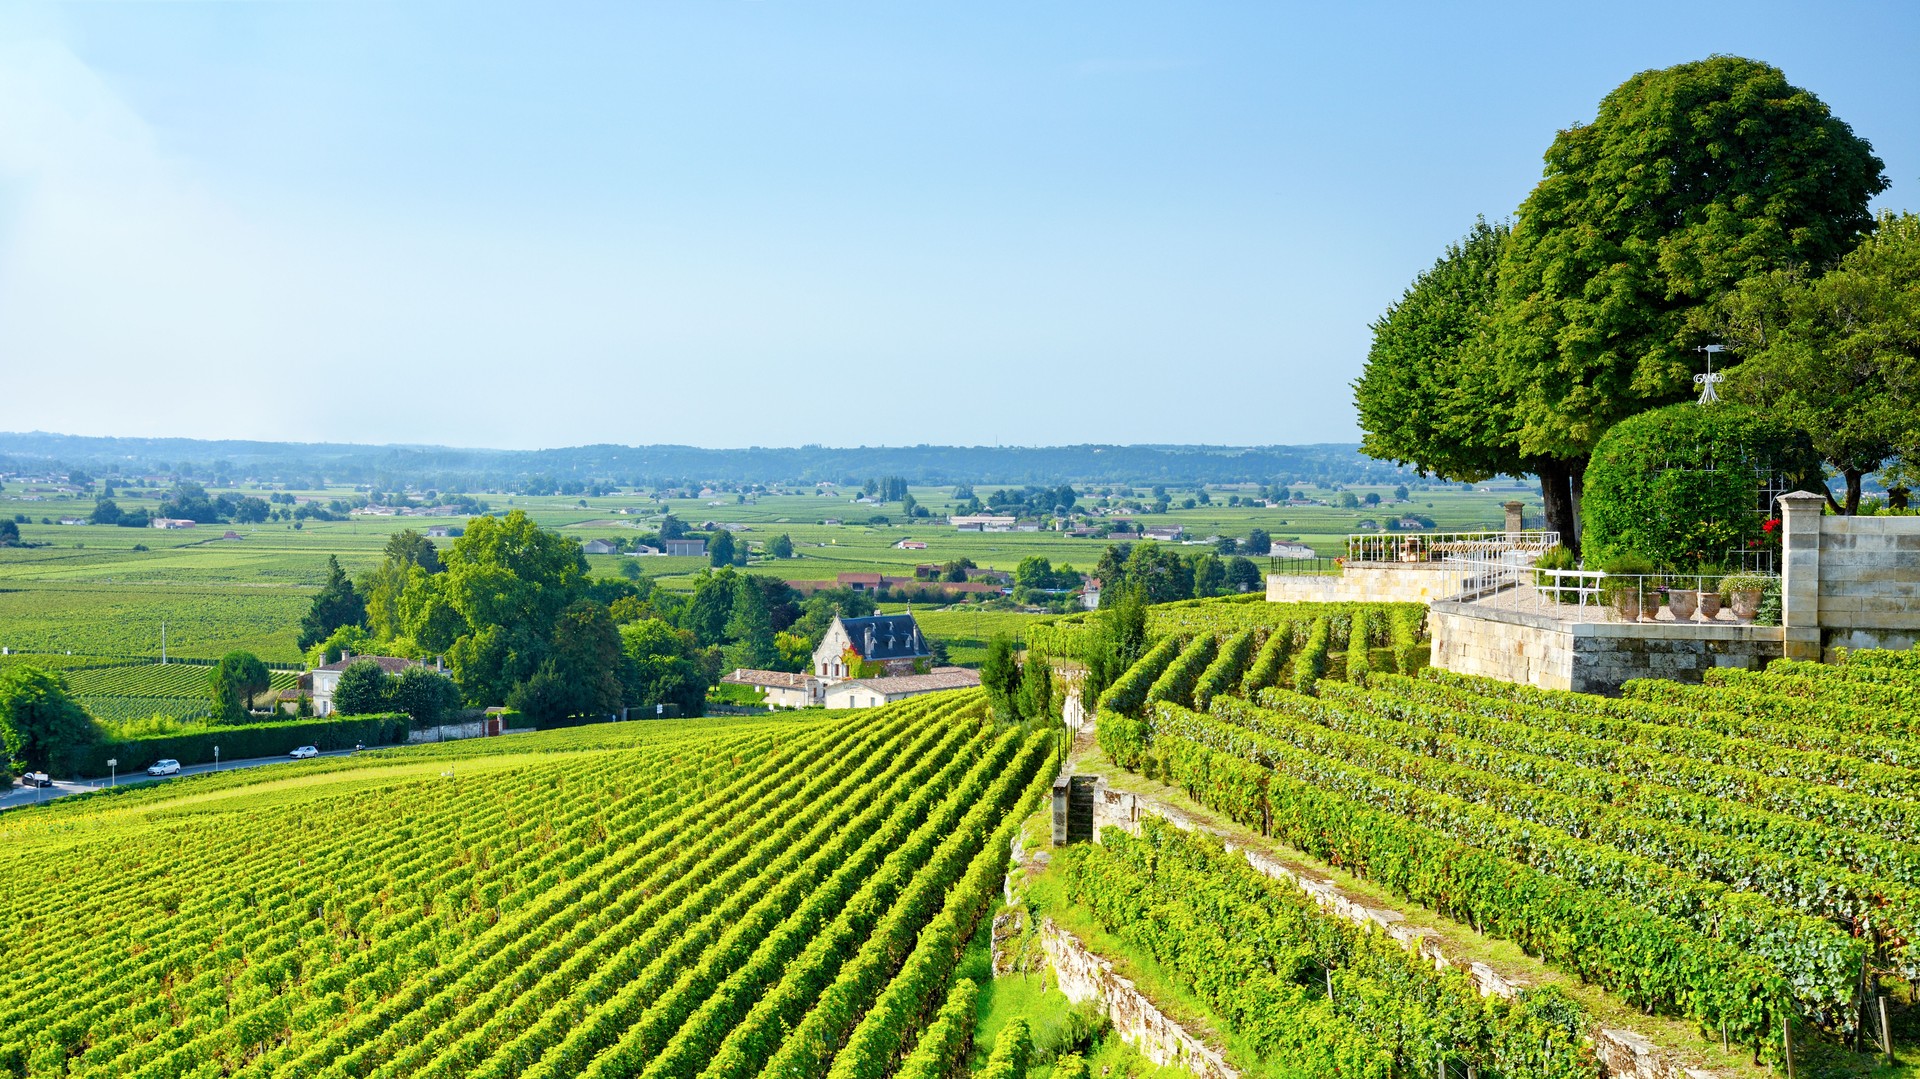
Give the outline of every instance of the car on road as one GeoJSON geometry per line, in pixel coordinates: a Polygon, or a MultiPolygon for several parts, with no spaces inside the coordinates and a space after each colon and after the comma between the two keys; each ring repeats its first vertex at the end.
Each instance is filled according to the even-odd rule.
{"type": "Polygon", "coordinates": [[[316,747],[309,745],[295,748],[289,754],[290,757],[296,759],[304,759],[316,757],[320,754],[316,747]]]}
{"type": "Polygon", "coordinates": [[[46,772],[28,772],[22,778],[22,784],[28,787],[50,787],[54,784],[46,772]]]}
{"type": "Polygon", "coordinates": [[[156,761],[145,770],[149,776],[162,776],[176,774],[182,769],[179,761],[169,758],[156,761]]]}

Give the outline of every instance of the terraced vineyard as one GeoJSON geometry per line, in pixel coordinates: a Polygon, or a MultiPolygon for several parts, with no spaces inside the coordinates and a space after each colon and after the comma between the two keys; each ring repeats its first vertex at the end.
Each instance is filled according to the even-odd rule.
{"type": "Polygon", "coordinates": [[[948,984],[957,956],[998,892],[1013,830],[1052,777],[1054,737],[991,726],[978,692],[940,695],[832,718],[634,723],[376,753],[122,790],[0,817],[0,839],[33,879],[0,898],[0,948],[30,961],[0,983],[0,1074],[98,1076],[619,1076],[878,1075],[909,1057],[930,1074],[945,1074],[964,1050],[947,1000],[970,1001],[971,982],[948,984]]]}
{"type": "Polygon", "coordinates": [[[1641,1011],[1679,1018],[1766,1061],[1783,1060],[1791,1038],[1805,1068],[1823,1052],[1843,1062],[1879,1041],[1884,1000],[1898,1041],[1907,1019],[1904,988],[1920,971],[1920,653],[1855,652],[1843,664],[1776,663],[1768,672],[1717,671],[1706,686],[1631,682],[1623,700],[1545,691],[1430,671],[1411,676],[1349,658],[1346,682],[1324,677],[1324,622],[1301,640],[1289,626],[1165,638],[1102,698],[1098,740],[1112,761],[1166,782],[1248,828],[1523,949],[1641,1011]]]}

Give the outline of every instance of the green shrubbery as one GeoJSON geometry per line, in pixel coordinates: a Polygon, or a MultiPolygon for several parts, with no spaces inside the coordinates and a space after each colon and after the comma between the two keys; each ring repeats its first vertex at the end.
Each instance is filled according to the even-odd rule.
{"type": "Polygon", "coordinates": [[[301,745],[313,745],[322,751],[405,742],[409,727],[407,715],[381,715],[221,726],[184,733],[142,738],[114,738],[91,745],[77,754],[76,771],[83,776],[107,775],[109,759],[118,759],[120,773],[142,769],[159,759],[173,758],[187,765],[214,761],[213,747],[218,746],[223,760],[282,755],[301,745]]]}
{"type": "Polygon", "coordinates": [[[1689,403],[1651,410],[1618,423],[1599,441],[1585,475],[1582,507],[1583,543],[1590,562],[1622,553],[1640,554],[1662,571],[1685,570],[1708,563],[1727,561],[1730,553],[1769,542],[1762,528],[1768,511],[1759,504],[1759,484],[1774,471],[1792,483],[1816,484],[1821,468],[1805,433],[1792,431],[1758,410],[1723,403],[1705,407],[1689,403]]]}

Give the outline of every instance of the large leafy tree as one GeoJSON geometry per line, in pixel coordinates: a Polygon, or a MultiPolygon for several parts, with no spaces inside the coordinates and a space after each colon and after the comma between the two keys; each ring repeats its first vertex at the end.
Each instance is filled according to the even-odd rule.
{"type": "Polygon", "coordinates": [[[1510,228],[1481,220],[1431,267],[1417,276],[1403,296],[1372,325],[1373,339],[1362,376],[1354,385],[1365,452],[1452,480],[1475,481],[1499,474],[1524,474],[1536,471],[1514,448],[1512,411],[1490,348],[1487,326],[1498,305],[1500,267],[1510,228]]]}
{"type": "Polygon", "coordinates": [[[507,702],[540,723],[577,715],[611,713],[626,703],[626,689],[621,680],[624,668],[620,633],[604,606],[583,598],[565,609],[553,625],[551,647],[535,674],[514,688],[507,702]]]}
{"type": "Polygon", "coordinates": [[[70,696],[62,675],[25,664],[0,672],[0,740],[9,758],[36,770],[67,771],[80,752],[98,737],[94,722],[70,696]]]}
{"type": "Polygon", "coordinates": [[[639,621],[619,628],[622,648],[630,663],[629,702],[642,705],[677,704],[684,716],[701,715],[708,683],[694,655],[697,646],[691,634],[655,617],[639,621]]]}
{"type": "Polygon", "coordinates": [[[1604,98],[1594,121],[1561,131],[1546,154],[1545,176],[1523,204],[1512,230],[1480,223],[1376,322],[1366,371],[1355,387],[1367,451],[1457,481],[1504,473],[1538,475],[1549,523],[1575,546],[1586,461],[1605,430],[1626,416],[1688,397],[1699,362],[1692,349],[1714,338],[1718,305],[1744,278],[1792,266],[1825,266],[1847,251],[1870,222],[1867,200],[1887,186],[1880,160],[1820,100],[1765,63],[1724,56],[1636,75],[1604,98]]]}
{"type": "Polygon", "coordinates": [[[414,666],[406,669],[389,681],[388,690],[390,707],[408,714],[417,725],[430,726],[442,723],[460,708],[461,692],[449,677],[423,666],[414,666]]]}
{"type": "Polygon", "coordinates": [[[270,672],[254,653],[236,649],[224,655],[209,675],[210,693],[215,717],[224,722],[235,723],[244,722],[248,711],[253,707],[255,697],[270,687],[270,672]]]}
{"type": "Polygon", "coordinates": [[[365,603],[338,563],[337,556],[328,557],[328,577],[320,592],[314,598],[307,613],[301,620],[301,631],[298,644],[303,651],[325,640],[337,629],[343,626],[364,624],[366,614],[365,603]]]}
{"type": "Polygon", "coordinates": [[[779,652],[775,642],[775,629],[763,590],[756,586],[754,577],[741,575],[736,582],[734,602],[726,627],[726,634],[732,642],[727,649],[727,660],[733,667],[766,668],[778,660],[779,652]]]}
{"type": "Polygon", "coordinates": [[[391,696],[392,680],[378,663],[370,660],[352,662],[342,673],[335,687],[332,699],[334,710],[341,715],[377,714],[387,711],[392,707],[391,696]]]}
{"type": "Polygon", "coordinates": [[[1744,358],[1729,378],[1728,394],[1760,406],[1811,435],[1815,451],[1844,478],[1844,502],[1827,495],[1836,510],[1851,515],[1859,508],[1862,478],[1896,454],[1910,459],[1920,447],[1920,216],[1882,214],[1875,231],[1825,273],[1816,275],[1797,267],[1756,276],[1743,283],[1726,305],[1728,334],[1744,358]]]}
{"type": "Polygon", "coordinates": [[[516,686],[532,677],[549,655],[560,614],[586,593],[589,583],[587,562],[577,542],[538,527],[524,512],[516,510],[502,518],[476,517],[443,556],[446,571],[433,577],[407,619],[422,647],[445,650],[464,693],[475,703],[501,703],[516,686]]]}
{"type": "Polygon", "coordinates": [[[1888,186],[1880,159],[1817,96],[1788,82],[1779,68],[1729,55],[1637,74],[1601,100],[1596,121],[1562,130],[1547,151],[1545,176],[1524,202],[1502,259],[1499,306],[1493,317],[1505,394],[1513,402],[1511,447],[1524,458],[1568,469],[1568,497],[1547,489],[1548,517],[1568,535],[1586,458],[1610,425],[1629,415],[1688,397],[1699,362],[1692,349],[1714,339],[1716,305],[1745,278],[1793,266],[1825,266],[1850,249],[1871,223],[1867,201],[1888,186]]]}

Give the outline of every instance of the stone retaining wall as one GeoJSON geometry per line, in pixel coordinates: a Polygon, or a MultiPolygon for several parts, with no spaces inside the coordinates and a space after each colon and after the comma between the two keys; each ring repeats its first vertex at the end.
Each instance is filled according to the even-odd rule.
{"type": "Polygon", "coordinates": [[[1091,952],[1079,939],[1047,918],[1040,925],[1041,942],[1060,991],[1071,1001],[1095,1000],[1101,1004],[1120,1037],[1156,1065],[1182,1067],[1203,1079],[1238,1079],[1238,1073],[1218,1053],[1160,1010],[1130,980],[1115,973],[1112,964],[1091,952]]]}
{"type": "Polygon", "coordinates": [[[1668,624],[1656,623],[1568,623],[1548,616],[1456,601],[1434,602],[1429,615],[1433,666],[1463,674],[1478,675],[1545,688],[1615,695],[1628,679],[1652,677],[1698,684],[1705,670],[1715,667],[1758,669],[1783,654],[1785,635],[1782,626],[1668,624]]]}

